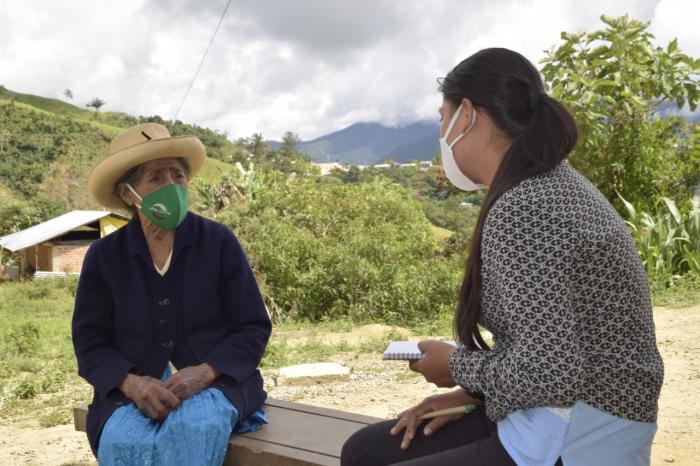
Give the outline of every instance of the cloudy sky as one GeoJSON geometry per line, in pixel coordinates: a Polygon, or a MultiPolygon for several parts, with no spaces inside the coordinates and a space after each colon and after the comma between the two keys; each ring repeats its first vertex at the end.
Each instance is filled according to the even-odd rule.
{"type": "MultiPolygon", "coordinates": [[[[618,15],[628,13],[636,19],[651,20],[651,30],[663,44],[677,36],[682,51],[700,57],[700,37],[694,24],[700,16],[699,0],[489,0],[233,0],[201,71],[179,115],[179,119],[228,132],[230,138],[245,137],[259,130],[268,139],[278,138],[289,129],[307,140],[361,121],[377,121],[391,125],[436,118],[440,97],[436,90],[436,79],[479,48],[502,46],[518,50],[533,61],[541,60],[544,50],[559,42],[559,32],[600,28],[600,14],[618,15]]],[[[228,0],[21,0],[0,3],[0,83],[11,90],[61,98],[64,88],[72,89],[75,104],[83,105],[95,96],[107,101],[104,109],[144,115],[159,114],[169,119],[174,115],[228,0]]]]}

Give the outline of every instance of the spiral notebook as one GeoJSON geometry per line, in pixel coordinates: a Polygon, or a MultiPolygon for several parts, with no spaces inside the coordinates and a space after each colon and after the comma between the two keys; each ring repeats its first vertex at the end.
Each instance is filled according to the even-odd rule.
{"type": "Polygon", "coordinates": [[[419,360],[423,355],[418,347],[418,341],[391,341],[383,354],[383,360],[419,360]]]}
{"type": "MultiPolygon", "coordinates": [[[[383,359],[386,360],[409,360],[407,361],[422,359],[423,354],[418,347],[418,341],[391,341],[383,354],[383,359]]],[[[454,346],[459,346],[453,341],[446,341],[444,342],[454,346]]]]}

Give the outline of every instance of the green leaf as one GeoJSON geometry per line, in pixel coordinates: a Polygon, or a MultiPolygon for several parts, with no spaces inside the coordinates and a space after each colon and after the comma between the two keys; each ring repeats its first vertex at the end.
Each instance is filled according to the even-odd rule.
{"type": "Polygon", "coordinates": [[[633,205],[629,202],[618,192],[617,195],[624,205],[628,215],[628,217],[633,223],[636,219],[636,211],[633,205]]]}
{"type": "Polygon", "coordinates": [[[681,215],[677,207],[675,202],[669,198],[665,197],[661,197],[662,200],[673,217],[674,221],[675,219],[676,224],[680,224],[681,222],[681,215]]]}
{"type": "Polygon", "coordinates": [[[675,38],[668,44],[667,49],[667,53],[671,54],[672,53],[678,50],[678,42],[677,38],[675,38]]]}

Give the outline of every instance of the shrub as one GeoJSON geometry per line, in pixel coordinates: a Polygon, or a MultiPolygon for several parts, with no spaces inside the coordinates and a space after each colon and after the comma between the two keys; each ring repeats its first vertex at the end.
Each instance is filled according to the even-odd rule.
{"type": "Polygon", "coordinates": [[[344,185],[319,183],[311,179],[284,179],[271,177],[271,181],[249,205],[249,211],[244,215],[234,215],[228,221],[244,243],[246,252],[263,287],[268,307],[275,307],[274,318],[299,318],[317,321],[327,318],[346,317],[353,321],[381,320],[403,324],[430,316],[445,306],[454,307],[462,268],[461,260],[443,256],[420,206],[406,189],[381,178],[370,183],[344,185]]]}
{"type": "Polygon", "coordinates": [[[54,393],[59,391],[63,388],[64,384],[64,377],[61,373],[52,371],[44,374],[38,379],[37,384],[38,391],[42,393],[54,393]]]}
{"type": "Polygon", "coordinates": [[[23,378],[20,382],[15,388],[13,392],[18,398],[23,399],[28,399],[32,398],[37,394],[37,390],[34,381],[30,378],[23,378]]]}
{"type": "Polygon", "coordinates": [[[678,208],[673,200],[663,197],[659,199],[654,210],[650,213],[637,211],[633,205],[620,196],[626,211],[627,223],[630,228],[646,270],[650,276],[659,277],[671,277],[688,273],[700,274],[700,198],[696,197],[691,201],[691,208],[687,214],[683,214],[678,208]]]}
{"type": "Polygon", "coordinates": [[[620,193],[633,204],[649,210],[660,195],[680,200],[689,199],[700,178],[700,153],[697,149],[697,129],[684,118],[673,115],[686,106],[694,111],[700,99],[700,61],[681,52],[678,41],[674,39],[663,47],[648,30],[649,22],[636,21],[626,16],[617,18],[602,16],[604,29],[561,34],[562,43],[548,52],[543,62],[542,73],[553,97],[560,99],[569,107],[576,119],[579,130],[579,142],[571,157],[575,166],[594,183],[611,202],[622,209],[615,193],[620,193]]]}
{"type": "Polygon", "coordinates": [[[14,326],[9,332],[7,336],[6,344],[10,350],[20,355],[30,355],[35,353],[37,349],[39,338],[39,329],[37,325],[31,322],[24,323],[14,326]]]}

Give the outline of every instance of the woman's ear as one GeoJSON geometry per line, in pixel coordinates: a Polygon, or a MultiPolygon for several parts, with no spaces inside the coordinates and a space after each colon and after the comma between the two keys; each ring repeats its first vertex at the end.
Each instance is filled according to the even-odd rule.
{"type": "Polygon", "coordinates": [[[471,100],[467,98],[463,98],[461,102],[462,112],[462,117],[470,124],[473,118],[473,113],[475,110],[473,104],[471,100]]]}
{"type": "Polygon", "coordinates": [[[131,206],[134,204],[134,198],[133,194],[127,187],[125,183],[120,183],[117,190],[121,199],[126,205],[131,206]]]}
{"type": "MultiPolygon", "coordinates": [[[[456,120],[451,133],[451,138],[456,138],[460,134],[464,133],[470,127],[473,120],[475,110],[471,100],[467,98],[463,98],[458,107],[455,108],[455,111],[459,110],[460,114],[456,120]]],[[[448,141],[448,143],[452,141],[448,141]]]]}

